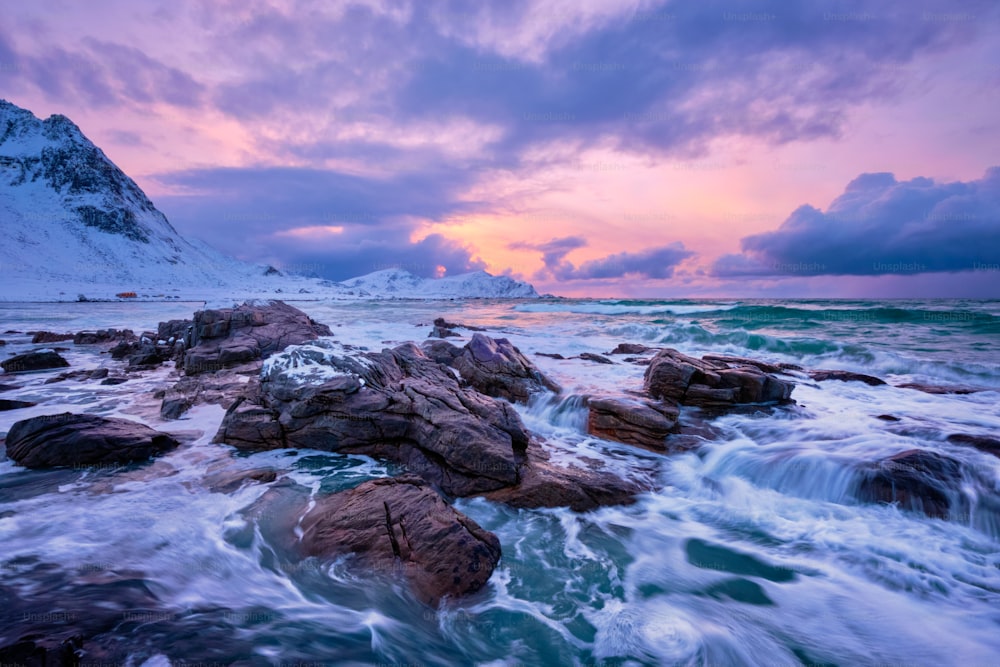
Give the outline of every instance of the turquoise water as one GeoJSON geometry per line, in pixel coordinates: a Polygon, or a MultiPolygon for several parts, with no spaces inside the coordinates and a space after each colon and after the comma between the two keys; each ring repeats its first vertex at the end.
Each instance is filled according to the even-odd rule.
{"type": "MultiPolygon", "coordinates": [[[[517,665],[996,665],[1000,657],[1000,458],[946,441],[948,433],[996,434],[1000,428],[1000,301],[549,300],[534,302],[453,302],[295,303],[333,329],[336,339],[373,348],[426,337],[432,318],[441,315],[507,336],[564,386],[564,398],[518,408],[529,429],[546,438],[555,459],[569,465],[585,456],[625,475],[654,477],[661,487],[632,506],[579,514],[564,510],[515,510],[480,499],[459,499],[458,507],[500,538],[504,557],[485,591],[435,610],[419,605],[399,584],[345,569],[284,561],[268,518],[250,519],[246,511],[264,489],[252,486],[230,496],[207,492],[201,481],[207,467],[232,460],[228,447],[209,443],[222,411],[197,409],[187,421],[160,423],[150,393],[164,377],[107,388],[83,383],[44,385],[44,373],[13,394],[42,402],[31,414],[70,409],[127,415],[159,427],[205,431],[206,435],[125,482],[112,471],[31,473],[0,461],[0,593],[41,599],[48,609],[82,608],[101,597],[126,601],[123,581],[149,592],[145,617],[123,617],[97,639],[118,647],[115,659],[138,665],[209,661],[250,664],[517,665]],[[671,346],[689,354],[722,353],[879,375],[889,386],[797,380],[796,405],[766,413],[734,414],[714,419],[715,434],[695,451],[665,457],[587,436],[579,394],[641,388],[642,366],[537,358],[533,352],[606,353],[620,341],[671,346]],[[954,493],[971,509],[942,519],[856,500],[860,468],[914,447],[940,453],[961,462],[964,482],[954,493]],[[970,386],[986,390],[965,395],[934,395],[893,386],[909,382],[970,386]]],[[[100,326],[154,327],[158,320],[183,316],[190,304],[0,306],[0,329],[75,330],[100,326]]],[[[298,451],[245,455],[226,465],[279,467],[309,494],[331,492],[397,470],[371,459],[298,451]]],[[[92,352],[70,351],[74,365],[108,364],[92,352]]],[[[10,612],[0,625],[0,638],[21,622],[10,612]]],[[[0,433],[24,415],[0,412],[0,433]]],[[[15,335],[7,351],[25,345],[15,335]]]]}

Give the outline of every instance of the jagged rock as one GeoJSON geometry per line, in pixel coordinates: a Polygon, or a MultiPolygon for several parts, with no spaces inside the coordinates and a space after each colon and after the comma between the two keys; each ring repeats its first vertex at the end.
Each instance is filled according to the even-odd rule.
{"type": "Polygon", "coordinates": [[[37,403],[25,401],[6,399],[0,399],[0,411],[6,411],[31,407],[37,405],[37,403]]]}
{"type": "Polygon", "coordinates": [[[766,373],[775,374],[782,373],[785,369],[778,365],[748,358],[724,355],[707,354],[702,357],[703,360],[713,362],[719,362],[736,365],[752,366],[766,373]]]}
{"type": "Polygon", "coordinates": [[[123,330],[109,329],[104,330],[90,331],[82,331],[77,333],[73,339],[74,344],[80,345],[103,344],[118,341],[135,341],[136,337],[133,331],[128,329],[123,330]]]}
{"type": "Polygon", "coordinates": [[[680,410],[675,405],[624,398],[599,397],[588,399],[588,433],[606,439],[642,447],[661,452],[667,449],[667,438],[676,426],[680,410]]]}
{"type": "Polygon", "coordinates": [[[178,446],[179,442],[169,435],[158,432],[142,424],[119,418],[108,418],[87,414],[63,413],[31,418],[17,422],[11,428],[6,438],[7,456],[16,462],[29,468],[133,462],[145,460],[178,446]]]}
{"type": "Polygon", "coordinates": [[[433,605],[443,598],[459,597],[480,590],[488,581],[500,558],[501,548],[498,538],[449,505],[425,481],[413,476],[367,481],[355,488],[318,499],[302,520],[301,548],[304,555],[327,559],[349,556],[349,561],[369,571],[400,574],[408,581],[419,598],[433,605]]]}
{"type": "Polygon", "coordinates": [[[809,377],[818,382],[834,380],[846,382],[855,381],[862,382],[870,386],[878,386],[888,384],[883,380],[873,376],[842,370],[815,370],[808,373],[809,377]]]}
{"type": "Polygon", "coordinates": [[[74,339],[75,335],[71,333],[60,334],[47,331],[37,331],[39,332],[34,332],[31,340],[32,344],[46,344],[65,341],[74,339]]]}
{"type": "Polygon", "coordinates": [[[950,434],[947,438],[948,441],[956,444],[968,445],[987,453],[1000,457],[1000,439],[984,435],[968,434],[960,433],[958,434],[950,434]]]}
{"type": "Polygon", "coordinates": [[[38,350],[14,356],[0,363],[0,367],[7,373],[11,373],[35,371],[69,367],[70,365],[64,358],[54,351],[44,350],[38,350]]]}
{"type": "Polygon", "coordinates": [[[439,363],[450,366],[457,357],[462,353],[462,349],[443,340],[429,340],[422,343],[421,348],[427,356],[439,363]]]}
{"type": "Polygon", "coordinates": [[[613,364],[614,362],[606,357],[601,355],[587,352],[585,352],[578,355],[580,359],[591,361],[601,364],[613,364]]]}
{"type": "Polygon", "coordinates": [[[332,333],[329,328],[312,320],[303,312],[280,301],[271,301],[264,305],[244,304],[236,308],[215,310],[206,310],[195,313],[190,348],[184,353],[183,364],[185,372],[190,375],[206,372],[211,372],[267,357],[292,345],[301,344],[332,333]]]}
{"type": "MultiPolygon", "coordinates": [[[[240,396],[247,385],[247,376],[233,371],[221,371],[217,373],[182,377],[170,388],[163,392],[160,413],[161,418],[171,420],[180,418],[188,409],[198,404],[210,404],[219,405],[226,409],[230,408],[240,396]]],[[[259,365],[250,367],[259,372],[259,365]]]]}
{"type": "Polygon", "coordinates": [[[244,449],[267,449],[293,447],[362,454],[397,461],[450,494],[462,496],[510,485],[518,482],[518,453],[524,451],[529,437],[515,410],[509,405],[461,387],[452,373],[410,343],[382,352],[337,357],[333,347],[303,346],[292,348],[265,363],[262,382],[252,382],[225,416],[215,440],[244,449]],[[302,380],[309,367],[315,373],[302,380]]]}
{"type": "Polygon", "coordinates": [[[917,390],[925,393],[939,395],[966,395],[988,390],[987,389],[960,385],[933,385],[921,383],[904,383],[896,386],[898,387],[917,390]]]}
{"type": "Polygon", "coordinates": [[[619,343],[609,354],[613,355],[622,354],[628,354],[633,355],[638,354],[642,354],[655,349],[642,344],[628,343],[619,343]]]}
{"type": "Polygon", "coordinates": [[[644,384],[646,391],[655,398],[668,399],[682,404],[706,407],[722,407],[745,403],[780,403],[789,401],[794,385],[765,373],[755,366],[715,360],[701,360],[685,355],[673,349],[664,349],[657,353],[645,371],[644,384]]]}
{"type": "Polygon", "coordinates": [[[519,508],[566,507],[579,512],[589,511],[600,507],[632,504],[639,493],[650,490],[635,482],[606,471],[563,466],[552,463],[549,456],[538,443],[533,441],[528,448],[523,462],[520,467],[520,480],[518,484],[482,494],[488,499],[519,508]]]}
{"type": "Polygon", "coordinates": [[[194,328],[194,324],[193,320],[185,319],[179,320],[171,320],[164,322],[159,322],[157,330],[157,339],[165,342],[170,345],[179,340],[184,342],[185,347],[190,344],[194,328]]]}
{"type": "Polygon", "coordinates": [[[877,462],[868,468],[859,488],[859,496],[863,501],[889,504],[897,503],[904,509],[921,511],[931,517],[949,518],[953,510],[959,513],[968,510],[960,500],[956,507],[956,501],[962,481],[961,466],[957,460],[930,451],[914,449],[902,452],[877,462]]]}
{"type": "Polygon", "coordinates": [[[452,365],[461,375],[463,379],[480,392],[489,396],[503,398],[512,402],[526,403],[533,394],[545,391],[561,392],[560,386],[548,378],[506,338],[495,339],[476,333],[463,349],[462,353],[455,359],[452,365]]]}

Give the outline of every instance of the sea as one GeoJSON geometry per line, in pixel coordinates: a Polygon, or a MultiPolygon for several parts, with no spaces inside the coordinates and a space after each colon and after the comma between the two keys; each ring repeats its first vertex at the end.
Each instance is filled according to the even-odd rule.
{"type": "MultiPolygon", "coordinates": [[[[74,380],[46,384],[58,371],[19,376],[3,398],[38,402],[33,408],[0,412],[0,434],[25,417],[68,411],[127,417],[188,436],[194,442],[147,464],[121,469],[26,470],[5,459],[0,465],[0,647],[29,631],[57,639],[85,627],[82,663],[132,665],[380,665],[384,667],[447,665],[700,665],[1000,666],[1000,458],[946,439],[956,433],[997,437],[1000,425],[1000,300],[588,300],[291,302],[333,330],[335,339],[373,350],[427,337],[434,317],[481,327],[511,340],[564,390],[517,408],[528,429],[541,436],[561,466],[599,460],[607,469],[653,481],[656,487],[631,505],[578,513],[563,509],[518,510],[481,499],[457,499],[454,505],[499,537],[504,555],[485,590],[434,609],[422,605],[399,583],[359,573],[340,563],[291,566],[275,555],[267,519],[247,511],[267,488],[254,484],[228,494],[210,491],[204,480],[211,470],[271,466],[318,496],[401,471],[387,462],[304,449],[242,454],[212,440],[224,410],[200,405],[176,422],[161,421],[154,392],[177,378],[169,366],[117,386],[74,380]],[[745,410],[712,418],[697,447],[663,455],[588,436],[582,396],[641,390],[644,367],[614,355],[612,364],[534,354],[607,353],[622,341],[677,349],[689,355],[728,354],[816,369],[840,369],[879,376],[887,385],[812,380],[796,373],[795,405],[745,410]],[[927,449],[960,462],[963,482],[953,492],[967,510],[935,519],[907,508],[858,500],[863,471],[897,452],[927,449]],[[973,394],[933,394],[897,386],[909,383],[969,387],[973,394]]],[[[0,331],[73,331],[110,327],[153,330],[159,321],[190,316],[200,303],[0,304],[0,331]]],[[[115,367],[106,353],[70,343],[64,355],[77,368],[115,367]]],[[[0,356],[33,348],[25,333],[5,333],[0,356]]]]}

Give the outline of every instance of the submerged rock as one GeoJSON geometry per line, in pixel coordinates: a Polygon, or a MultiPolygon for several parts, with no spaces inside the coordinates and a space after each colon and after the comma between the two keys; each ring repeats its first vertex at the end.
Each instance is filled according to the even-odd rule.
{"type": "Polygon", "coordinates": [[[7,373],[27,372],[69,367],[70,365],[65,359],[56,352],[51,350],[38,350],[14,356],[0,363],[0,367],[7,373]]]}
{"type": "Polygon", "coordinates": [[[931,517],[948,519],[953,511],[967,511],[968,507],[954,506],[959,494],[962,477],[960,464],[957,460],[930,451],[914,449],[902,452],[877,462],[868,468],[859,488],[859,496],[863,501],[889,504],[897,503],[904,509],[921,511],[931,517]]]}
{"type": "Polygon", "coordinates": [[[329,328],[312,320],[303,312],[281,301],[271,301],[264,305],[244,304],[235,308],[199,311],[194,315],[190,345],[183,357],[183,369],[189,375],[215,371],[267,357],[292,345],[302,344],[332,334],[329,328]]]}
{"type": "Polygon", "coordinates": [[[982,435],[958,433],[948,435],[947,440],[952,443],[971,446],[981,451],[1000,457],[1000,439],[993,437],[982,435]]]}
{"type": "Polygon", "coordinates": [[[587,352],[585,352],[578,355],[580,359],[586,360],[601,364],[614,364],[614,362],[606,357],[601,355],[587,352]]]}
{"type": "Polygon", "coordinates": [[[33,402],[7,399],[0,399],[0,411],[6,411],[18,409],[22,409],[35,406],[37,404],[33,402]]]}
{"type": "Polygon", "coordinates": [[[794,387],[793,383],[776,378],[753,365],[717,360],[701,360],[685,355],[673,349],[663,349],[651,361],[644,374],[644,387],[652,397],[674,401],[680,404],[707,407],[723,407],[737,404],[754,403],[781,403],[789,401],[794,387]]]}
{"type": "Polygon", "coordinates": [[[939,395],[966,395],[989,390],[985,388],[980,388],[961,385],[934,385],[922,383],[905,383],[896,386],[900,388],[914,389],[925,393],[939,395]]]}
{"type": "Polygon", "coordinates": [[[498,538],[449,505],[425,482],[413,475],[366,482],[353,489],[317,499],[314,506],[303,516],[301,546],[303,554],[327,560],[349,555],[350,562],[370,571],[402,575],[410,584],[419,598],[432,605],[446,597],[458,597],[476,592],[485,586],[500,558],[501,548],[498,538]]]}
{"type": "Polygon", "coordinates": [[[888,384],[883,380],[874,376],[842,370],[815,370],[808,373],[809,377],[818,382],[835,380],[846,382],[857,381],[862,382],[870,386],[878,386],[888,384]]]}
{"type": "Polygon", "coordinates": [[[89,414],[62,413],[31,418],[14,423],[7,435],[6,444],[8,457],[21,465],[31,468],[101,464],[118,464],[145,460],[179,446],[179,442],[170,435],[156,431],[140,423],[118,418],[106,418],[89,414]]]}
{"type": "Polygon", "coordinates": [[[33,333],[31,341],[32,344],[46,344],[73,340],[75,335],[72,333],[66,333],[62,334],[46,331],[39,331],[33,333]]]}
{"type": "Polygon", "coordinates": [[[559,393],[561,389],[558,384],[548,378],[506,338],[495,339],[476,333],[451,364],[461,374],[462,378],[481,393],[513,402],[527,403],[533,394],[548,391],[559,393]]]}

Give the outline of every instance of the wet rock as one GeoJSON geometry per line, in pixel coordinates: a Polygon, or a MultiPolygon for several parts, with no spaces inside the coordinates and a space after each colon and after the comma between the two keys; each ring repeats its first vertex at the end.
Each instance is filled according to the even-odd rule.
{"type": "Polygon", "coordinates": [[[434,326],[428,337],[435,338],[460,337],[460,334],[451,329],[438,326],[434,326]]]}
{"type": "Polygon", "coordinates": [[[601,397],[588,399],[588,432],[598,437],[662,452],[667,449],[667,438],[676,426],[680,410],[675,405],[654,403],[630,398],[620,398],[601,397]]]}
{"type": "Polygon", "coordinates": [[[105,368],[100,368],[94,370],[89,373],[88,378],[91,379],[103,379],[109,376],[109,369],[105,368]]]}
{"type": "Polygon", "coordinates": [[[958,433],[947,435],[947,441],[957,444],[971,446],[984,452],[1000,457],[1000,439],[993,437],[982,435],[958,433]]]}
{"type": "Polygon", "coordinates": [[[31,468],[132,462],[145,460],[174,448],[180,443],[171,436],[158,432],[142,424],[119,418],[108,418],[87,414],[62,413],[31,418],[15,423],[8,433],[6,443],[8,457],[21,465],[31,468]]]}
{"type": "Polygon", "coordinates": [[[167,361],[170,357],[164,356],[152,343],[141,347],[139,351],[128,356],[128,370],[137,370],[151,369],[167,361]]]}
{"type": "Polygon", "coordinates": [[[46,344],[60,342],[74,339],[74,334],[70,333],[60,334],[47,331],[37,331],[39,332],[34,332],[31,340],[32,344],[46,344]]]}
{"type": "Polygon", "coordinates": [[[267,357],[292,345],[302,344],[332,334],[329,328],[312,320],[303,312],[280,301],[271,301],[264,305],[244,304],[236,308],[200,311],[195,313],[190,348],[184,353],[183,368],[188,375],[215,371],[267,357]]]}
{"type": "Polygon", "coordinates": [[[486,329],[476,326],[450,322],[440,317],[435,319],[433,323],[435,327],[452,330],[455,329],[464,329],[472,331],[485,331],[486,329]]]}
{"type": "Polygon", "coordinates": [[[100,382],[100,385],[109,386],[113,386],[122,384],[128,381],[128,378],[122,377],[108,377],[100,382]]]}
{"type": "Polygon", "coordinates": [[[529,437],[515,410],[509,405],[463,387],[449,370],[431,359],[412,343],[389,350],[340,357],[331,351],[325,359],[317,357],[322,348],[306,346],[291,349],[268,361],[262,382],[251,382],[240,399],[228,410],[215,440],[249,450],[291,447],[363,454],[398,462],[451,495],[465,496],[518,482],[518,453],[526,447],[529,437]],[[317,376],[306,382],[301,381],[301,371],[311,359],[317,365],[317,376]]]}
{"type": "Polygon", "coordinates": [[[561,391],[560,386],[548,378],[506,338],[495,339],[476,333],[463,349],[462,353],[455,359],[452,365],[461,374],[462,378],[481,393],[513,402],[527,403],[532,395],[539,392],[550,391],[557,393],[561,391]]]}
{"type": "Polygon", "coordinates": [[[898,387],[917,390],[925,393],[939,395],[966,395],[988,390],[989,389],[957,385],[935,385],[920,383],[905,383],[896,386],[898,387]]]}
{"type": "Polygon", "coordinates": [[[37,405],[37,403],[26,401],[4,399],[0,399],[0,411],[5,411],[28,408],[37,405]]]}
{"type": "MultiPolygon", "coordinates": [[[[205,404],[219,405],[228,410],[238,399],[247,385],[247,375],[233,371],[221,371],[217,373],[182,377],[170,388],[163,392],[160,414],[161,418],[171,420],[178,419],[194,405],[205,404]]],[[[259,365],[251,367],[255,370],[259,371],[259,365]]]]}
{"type": "Polygon", "coordinates": [[[91,370],[81,369],[83,370],[78,370],[61,373],[54,377],[45,380],[44,384],[52,384],[69,380],[75,380],[80,381],[89,378],[91,370]]]}
{"type": "Polygon", "coordinates": [[[277,479],[277,471],[272,468],[256,468],[247,470],[223,470],[210,475],[205,478],[205,484],[208,489],[213,492],[228,494],[234,492],[246,484],[255,482],[265,484],[273,482],[277,479]]]}
{"type": "Polygon", "coordinates": [[[789,401],[795,384],[777,378],[760,370],[757,366],[716,360],[701,360],[685,355],[673,349],[664,349],[657,353],[648,366],[644,375],[644,387],[652,397],[671,400],[681,404],[705,407],[721,407],[750,403],[781,403],[789,401]]]}
{"type": "Polygon", "coordinates": [[[535,355],[554,359],[559,360],[563,360],[566,358],[562,354],[556,353],[535,352],[535,355]]]}
{"type": "Polygon", "coordinates": [[[578,355],[580,359],[586,360],[601,364],[613,364],[614,362],[608,358],[601,355],[587,352],[585,352],[578,355]]]}
{"type": "Polygon", "coordinates": [[[462,352],[462,349],[443,340],[430,340],[424,342],[421,347],[425,354],[430,358],[449,367],[462,352]]]}
{"type": "Polygon", "coordinates": [[[876,418],[883,421],[896,422],[902,421],[899,417],[892,415],[887,414],[883,414],[876,417],[876,418]]]}
{"type": "Polygon", "coordinates": [[[70,365],[64,358],[54,351],[44,350],[38,350],[14,356],[0,363],[0,367],[7,373],[11,373],[35,371],[69,367],[70,365]]]}
{"type": "Polygon", "coordinates": [[[613,355],[624,354],[634,355],[646,353],[655,349],[642,344],[630,343],[619,343],[609,354],[613,355]]]}
{"type": "Polygon", "coordinates": [[[4,384],[0,383],[0,392],[15,390],[21,388],[17,385],[9,384],[4,384]]]}
{"type": "Polygon", "coordinates": [[[525,458],[520,467],[520,480],[518,484],[483,494],[488,499],[518,508],[542,508],[567,507],[578,512],[590,511],[604,506],[627,505],[633,503],[637,495],[650,489],[636,482],[606,471],[562,466],[551,462],[550,457],[538,443],[532,442],[527,449],[525,458]]]}
{"type": "Polygon", "coordinates": [[[855,381],[862,382],[870,386],[878,386],[888,384],[883,380],[873,376],[841,370],[815,370],[808,373],[809,377],[818,382],[833,380],[847,382],[855,381]]]}
{"type": "Polygon", "coordinates": [[[399,574],[408,581],[419,598],[434,605],[444,597],[455,598],[476,592],[486,585],[502,554],[498,538],[446,503],[428,484],[413,475],[366,482],[353,489],[318,499],[303,519],[301,547],[305,555],[329,560],[348,555],[351,562],[367,571],[399,574]]]}
{"type": "Polygon", "coordinates": [[[73,339],[74,344],[79,345],[108,344],[106,343],[137,340],[133,331],[128,329],[121,330],[111,329],[105,329],[94,331],[82,331],[77,333],[73,339]]]}
{"type": "Polygon", "coordinates": [[[0,340],[0,346],[4,346],[7,344],[5,340],[1,339],[0,340]]]}
{"type": "Polygon", "coordinates": [[[962,479],[960,463],[954,459],[930,451],[914,449],[902,452],[877,462],[866,470],[866,474],[859,487],[859,496],[863,501],[889,504],[897,503],[904,509],[921,511],[931,517],[949,518],[953,510],[959,513],[967,510],[958,498],[962,479]]]}
{"type": "Polygon", "coordinates": [[[702,357],[703,360],[714,362],[721,362],[730,365],[735,365],[752,366],[766,373],[775,374],[780,374],[786,369],[780,365],[773,364],[757,360],[741,357],[722,355],[707,354],[702,357]]]}

